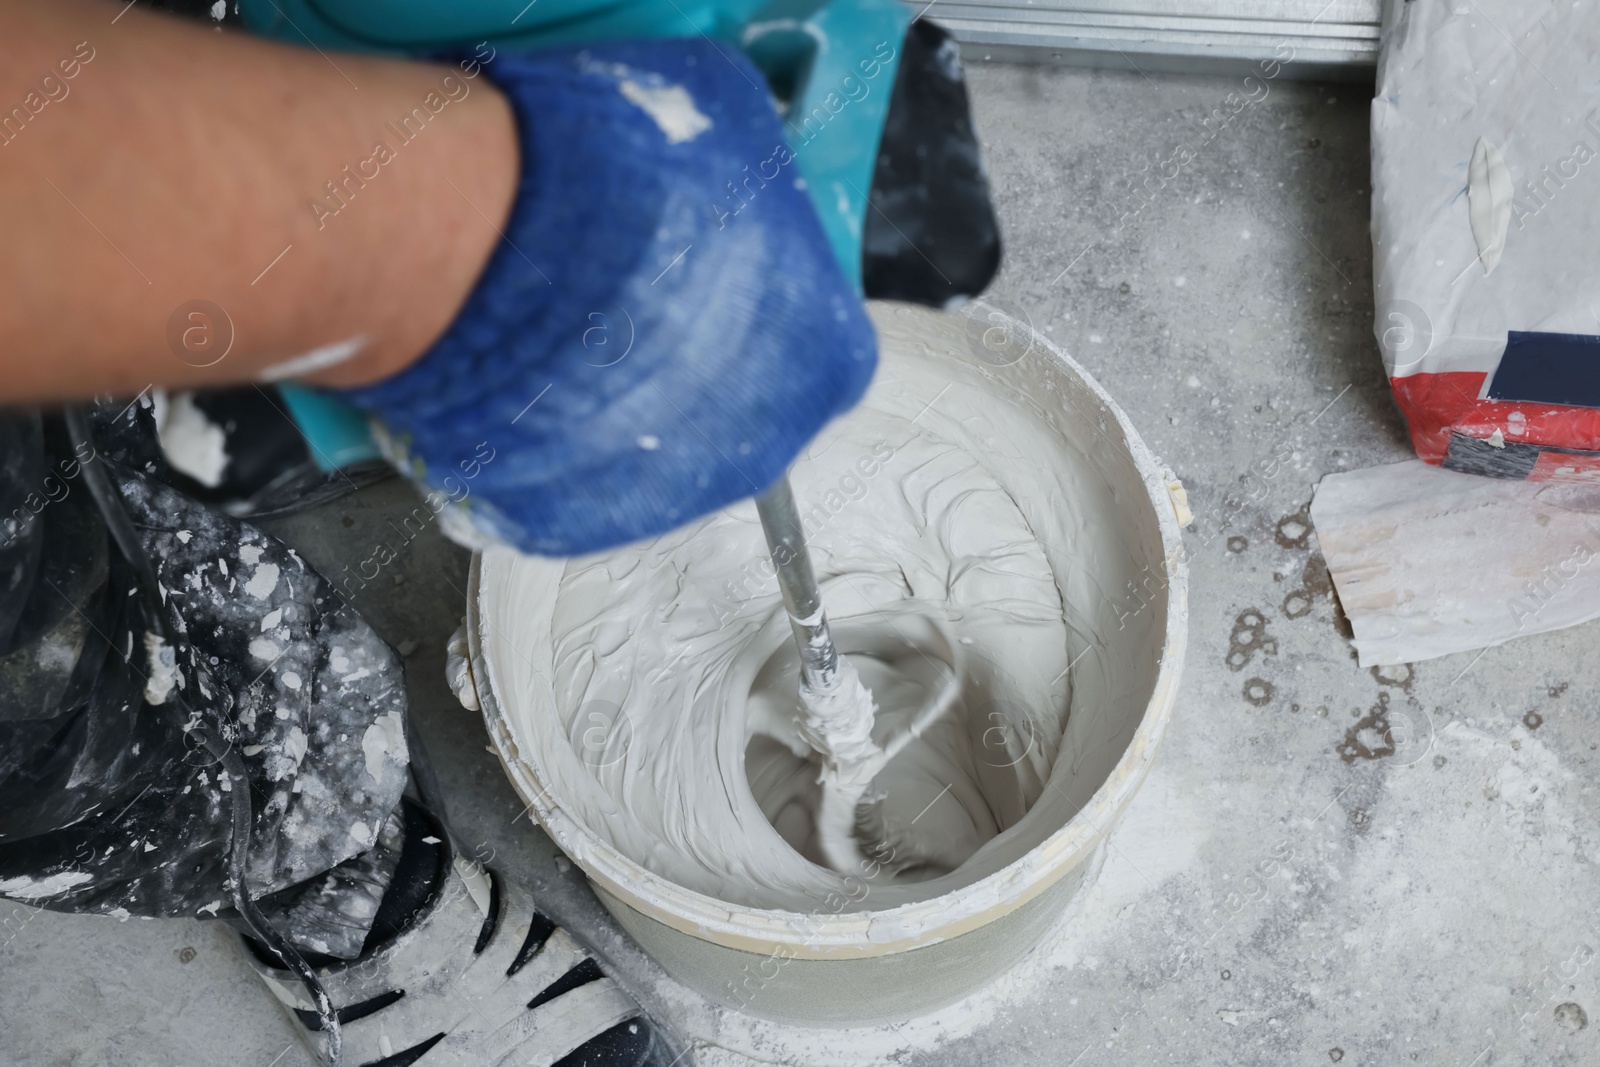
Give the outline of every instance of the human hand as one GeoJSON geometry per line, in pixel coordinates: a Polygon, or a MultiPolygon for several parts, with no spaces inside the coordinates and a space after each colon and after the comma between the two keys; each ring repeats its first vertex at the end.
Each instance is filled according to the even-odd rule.
{"type": "Polygon", "coordinates": [[[768,487],[824,423],[860,398],[876,363],[876,341],[863,307],[837,264],[809,201],[762,76],[738,53],[700,38],[602,44],[581,50],[501,55],[484,68],[513,104],[522,156],[522,174],[504,236],[455,321],[422,359],[384,382],[340,393],[380,422],[391,458],[416,479],[439,490],[462,485],[457,468],[475,473],[462,503],[476,533],[534,554],[573,556],[652,536],[768,487]]]}

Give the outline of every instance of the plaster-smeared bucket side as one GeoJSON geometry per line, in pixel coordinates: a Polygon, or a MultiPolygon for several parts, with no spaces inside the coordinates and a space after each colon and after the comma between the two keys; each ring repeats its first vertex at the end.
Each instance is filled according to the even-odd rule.
{"type": "Polygon", "coordinates": [[[930,899],[893,908],[821,914],[735,906],[678,885],[622,854],[571,817],[541,769],[540,756],[516,737],[501,700],[553,705],[551,649],[517,648],[507,637],[510,611],[551,610],[563,565],[495,551],[475,558],[468,595],[468,634],[474,677],[490,734],[512,781],[538,821],[587,873],[610,910],[670,972],[707,995],[729,1003],[735,977],[766,958],[779,958],[786,993],[737,1006],[779,1018],[836,1023],[923,1011],[973,989],[1026,951],[1092,871],[1098,848],[1147,774],[1172,711],[1184,657],[1187,620],[1186,575],[1171,474],[1150,453],[1117,405],[1082,368],[1042,336],[980,304],[954,315],[878,304],[870,308],[885,344],[881,376],[916,370],[907,352],[961,366],[965,381],[1004,398],[1023,417],[1047,422],[1081,458],[1072,476],[1079,491],[1086,473],[1104,481],[1082,521],[1106,526],[1084,534],[1121,547],[1098,566],[1064,556],[1050,560],[1081,641],[1070,652],[1085,685],[1075,686],[1068,731],[1077,730],[1051,774],[1051,790],[1035,806],[1040,818],[1059,818],[1059,825],[1025,854],[980,880],[930,899]],[[878,1004],[867,1014],[855,992],[865,980],[878,1004]],[[1013,347],[997,353],[984,337],[999,328],[1013,347]],[[1103,777],[1070,768],[1115,758],[1103,777]],[[518,604],[498,595],[518,573],[518,604]]]}

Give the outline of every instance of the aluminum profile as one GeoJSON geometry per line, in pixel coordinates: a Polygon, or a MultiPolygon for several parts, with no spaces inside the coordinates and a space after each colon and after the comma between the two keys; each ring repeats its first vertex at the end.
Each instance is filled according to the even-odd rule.
{"type": "Polygon", "coordinates": [[[1264,59],[1280,60],[1284,77],[1371,80],[1377,59],[1383,0],[935,0],[922,11],[952,31],[969,57],[1177,72],[1247,71],[1264,59]]]}

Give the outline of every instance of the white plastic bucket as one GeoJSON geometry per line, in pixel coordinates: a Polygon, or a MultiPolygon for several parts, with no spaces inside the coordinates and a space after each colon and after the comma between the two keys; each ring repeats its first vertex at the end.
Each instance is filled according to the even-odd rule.
{"type": "Polygon", "coordinates": [[[1027,327],[980,302],[953,314],[880,304],[870,308],[883,342],[879,380],[926,373],[930,359],[964,388],[985,391],[1009,403],[1007,418],[1035,421],[1059,441],[1060,492],[1018,502],[1022,508],[1071,507],[1070,532],[1044,547],[1067,618],[1074,681],[1065,731],[1045,792],[1010,833],[1026,829],[1036,843],[999,870],[931,899],[880,910],[806,913],[740,906],[675,883],[612,846],[581,821],[553,788],[546,762],[571,754],[544,750],[515,723],[559,714],[537,668],[551,665],[551,647],[517,647],[511,636],[528,612],[552,612],[564,563],[490,551],[473,561],[467,631],[473,682],[494,743],[515,786],[539,822],[581,867],[612,914],[670,974],[713,1000],[772,1019],[816,1025],[843,1025],[911,1018],[977,990],[1033,946],[1070,897],[1098,868],[1099,846],[1144,778],[1171,713],[1183,661],[1187,622],[1186,577],[1178,525],[1188,520],[1180,487],[1140,440],[1119,407],[1073,360],[1027,327]]]}

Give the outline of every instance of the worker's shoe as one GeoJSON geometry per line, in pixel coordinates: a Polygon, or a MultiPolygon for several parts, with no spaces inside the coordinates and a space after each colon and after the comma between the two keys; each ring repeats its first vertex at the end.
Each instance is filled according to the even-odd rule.
{"type": "MultiPolygon", "coordinates": [[[[406,804],[407,840],[401,875],[428,884],[421,893],[401,883],[385,898],[366,952],[349,962],[307,954],[337,1012],[342,1036],[341,1063],[347,1067],[489,1067],[496,1064],[566,1067],[667,1067],[690,1062],[677,1054],[635,1001],[568,932],[539,912],[528,891],[456,852],[443,826],[415,804],[406,804]],[[394,921],[395,901],[409,898],[416,909],[394,921]]],[[[251,965],[274,992],[322,1064],[334,1062],[328,1034],[300,980],[276,964],[266,948],[246,937],[251,965]]]]}

